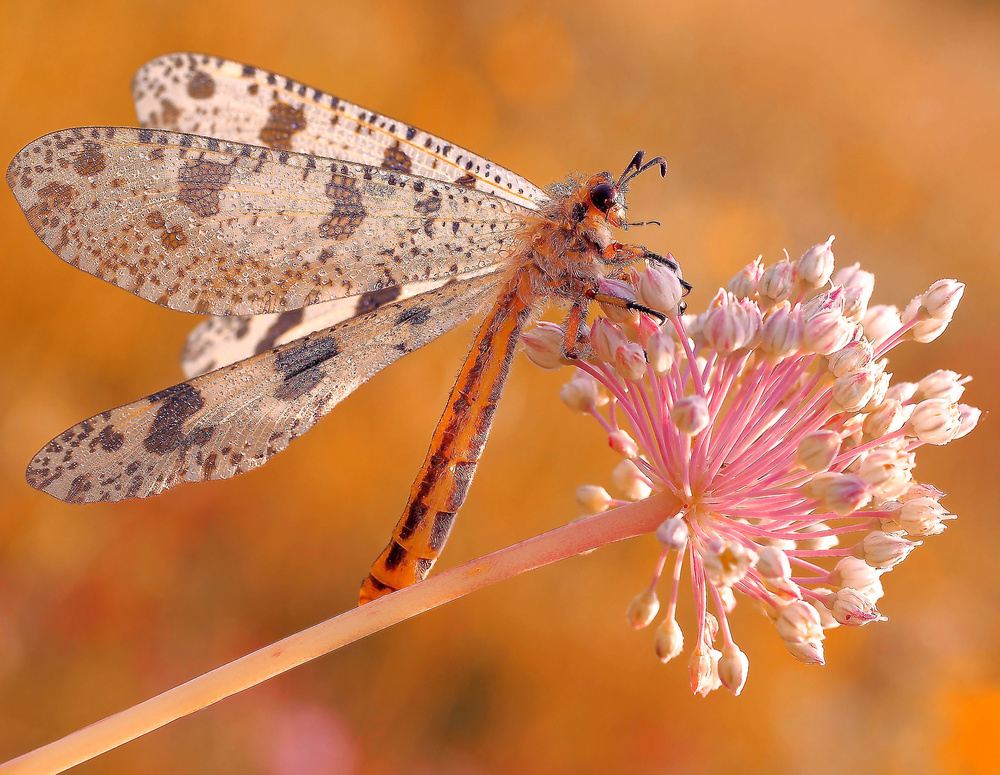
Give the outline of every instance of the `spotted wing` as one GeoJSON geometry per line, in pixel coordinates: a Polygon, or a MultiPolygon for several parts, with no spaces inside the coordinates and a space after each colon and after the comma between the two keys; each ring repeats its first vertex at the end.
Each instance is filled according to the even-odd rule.
{"type": "Polygon", "coordinates": [[[402,356],[468,319],[496,294],[502,274],[488,274],[461,285],[451,284],[385,307],[259,355],[174,386],[133,403],[103,413],[72,427],[44,447],[28,465],[27,480],[33,486],[67,502],[113,501],[154,495],[181,482],[228,478],[262,465],[310,427],[359,385],[402,356]]]}
{"type": "Polygon", "coordinates": [[[7,180],[37,235],[65,261],[142,297],[171,308],[205,314],[251,314],[268,313],[420,281],[455,276],[501,262],[522,222],[523,207],[487,194],[395,171],[191,135],[142,129],[100,127],[64,130],[41,138],[25,147],[10,164],[7,180]]]}
{"type": "Polygon", "coordinates": [[[145,126],[183,131],[240,142],[352,161],[447,182],[495,195],[532,210],[549,197],[531,182],[475,154],[417,128],[266,70],[201,54],[179,53],[154,59],[139,69],[133,82],[133,95],[140,122],[145,126]]]}
{"type": "MultiPolygon", "coordinates": [[[[194,328],[188,336],[181,358],[181,365],[186,377],[191,378],[269,350],[278,345],[290,342],[358,315],[366,314],[385,304],[414,296],[449,283],[459,283],[476,275],[463,275],[452,279],[409,283],[403,286],[395,286],[349,298],[337,299],[284,312],[250,316],[210,316],[194,328]]],[[[493,266],[484,271],[493,271],[493,266]]]]}

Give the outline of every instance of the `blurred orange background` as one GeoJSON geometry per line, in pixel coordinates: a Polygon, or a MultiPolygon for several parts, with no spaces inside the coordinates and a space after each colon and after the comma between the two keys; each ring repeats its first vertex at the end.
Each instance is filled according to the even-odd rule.
{"type": "MultiPolygon", "coordinates": [[[[897,379],[916,379],[938,367],[975,375],[964,400],[988,411],[996,404],[999,358],[996,322],[1000,242],[1000,13],[994,3],[694,0],[675,2],[256,2],[5,2],[0,3],[0,159],[48,131],[75,125],[134,123],[128,83],[141,63],[172,50],[204,52],[266,67],[435,132],[545,185],[572,171],[620,170],[638,147],[670,159],[667,181],[648,174],[632,186],[630,216],[663,220],[640,235],[654,250],[674,252],[694,286],[693,310],[758,252],[771,262],[835,235],[839,266],[859,261],[879,278],[873,302],[903,304],[941,276],[965,280],[968,290],[951,329],[936,343],[898,347],[891,363],[897,379]]],[[[950,493],[944,504],[961,518],[884,579],[887,623],[827,633],[827,667],[805,667],[787,654],[769,622],[747,602],[733,616],[734,635],[752,663],[744,695],[690,696],[684,658],[662,667],[653,654],[651,633],[634,633],[624,621],[625,605],[648,580],[658,549],[652,538],[639,539],[518,578],[394,628],[167,727],[75,770],[80,773],[683,773],[997,773],[996,741],[1000,733],[998,484],[992,416],[986,415],[975,433],[945,449],[922,449],[916,476],[950,493]]],[[[395,521],[473,329],[456,331],[378,376],[264,469],[230,481],[187,485],[148,501],[81,507],[63,504],[26,486],[23,468],[42,444],[76,421],[179,381],[177,354],[194,318],[150,304],[64,265],[35,238],[12,196],[0,193],[3,349],[0,376],[0,759],[10,758],[354,605],[359,584],[395,521]]],[[[556,394],[569,373],[542,373],[519,356],[484,461],[440,568],[512,543],[575,517],[574,488],[585,481],[609,485],[614,458],[596,425],[566,411],[556,394]]]]}

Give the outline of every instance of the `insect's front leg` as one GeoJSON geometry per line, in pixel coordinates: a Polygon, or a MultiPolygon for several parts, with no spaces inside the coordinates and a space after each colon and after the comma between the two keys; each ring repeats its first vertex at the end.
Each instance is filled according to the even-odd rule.
{"type": "Polygon", "coordinates": [[[587,337],[581,334],[581,330],[587,315],[590,299],[585,296],[576,298],[573,302],[566,320],[563,348],[566,357],[573,360],[585,360],[593,356],[593,351],[587,337]]]}
{"type": "Polygon", "coordinates": [[[680,266],[670,255],[662,256],[641,245],[629,245],[616,242],[612,242],[604,250],[604,261],[612,266],[617,266],[643,260],[661,264],[668,267],[677,274],[678,279],[686,294],[693,286],[682,278],[680,266]]]}

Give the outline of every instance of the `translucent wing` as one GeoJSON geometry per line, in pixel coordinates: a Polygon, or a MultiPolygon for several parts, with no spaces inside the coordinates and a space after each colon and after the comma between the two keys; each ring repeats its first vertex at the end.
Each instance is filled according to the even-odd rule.
{"type": "Polygon", "coordinates": [[[140,68],[133,82],[133,95],[141,124],[259,145],[357,162],[456,184],[492,194],[531,209],[549,199],[543,191],[525,179],[469,151],[416,128],[287,78],[255,67],[200,54],[181,53],[159,57],[140,68]]]}
{"type": "Polygon", "coordinates": [[[246,360],[163,390],[126,406],[107,411],[74,426],[46,445],[31,462],[26,474],[29,484],[62,500],[73,502],[112,501],[154,495],[181,482],[228,478],[261,465],[309,428],[360,384],[402,356],[468,319],[495,294],[504,274],[497,273],[445,286],[390,305],[246,360]]]}
{"type": "MultiPolygon", "coordinates": [[[[460,278],[410,283],[370,292],[354,297],[334,300],[278,313],[250,316],[212,316],[202,322],[189,334],[181,359],[181,365],[186,377],[190,378],[266,351],[278,345],[290,342],[358,315],[365,314],[393,301],[400,301],[449,283],[461,282],[471,276],[463,274],[460,278]]],[[[493,266],[486,271],[495,271],[493,266]]]]}
{"type": "Polygon", "coordinates": [[[67,262],[144,298],[175,309],[206,314],[253,314],[273,312],[414,282],[455,276],[500,262],[522,222],[523,207],[465,187],[428,180],[396,171],[184,134],[144,129],[102,127],[65,130],[42,137],[25,147],[12,161],[6,177],[32,228],[51,249],[67,262]]]}

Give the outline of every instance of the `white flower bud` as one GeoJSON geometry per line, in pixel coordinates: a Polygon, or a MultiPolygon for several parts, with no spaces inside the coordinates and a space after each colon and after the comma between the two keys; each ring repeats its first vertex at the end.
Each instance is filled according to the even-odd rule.
{"type": "Polygon", "coordinates": [[[680,551],[686,546],[689,536],[689,530],[686,522],[681,516],[674,516],[665,520],[658,527],[655,533],[656,538],[665,548],[675,551],[680,551]]]}
{"type": "Polygon", "coordinates": [[[746,682],[749,666],[749,661],[746,655],[734,644],[728,644],[723,648],[721,657],[718,663],[718,675],[723,686],[732,692],[734,696],[739,696],[746,682]]]}
{"type": "Polygon", "coordinates": [[[921,313],[932,319],[941,320],[950,320],[964,293],[965,285],[955,280],[944,279],[933,283],[920,299],[921,313]]]}
{"type": "Polygon", "coordinates": [[[615,486],[627,500],[634,501],[642,500],[649,496],[652,491],[648,480],[630,459],[624,459],[612,470],[611,479],[615,486]]]}
{"type": "Polygon", "coordinates": [[[867,415],[863,422],[863,431],[870,439],[878,439],[893,433],[903,427],[906,418],[901,404],[897,399],[887,398],[883,403],[867,415]]]}
{"type": "Polygon", "coordinates": [[[834,255],[831,247],[835,237],[831,235],[827,241],[810,247],[797,261],[795,271],[799,279],[806,287],[819,288],[828,282],[833,272],[834,266],[834,255]]]}
{"type": "Polygon", "coordinates": [[[674,618],[671,617],[663,620],[657,629],[654,639],[654,648],[659,659],[665,663],[682,653],[684,640],[682,631],[674,618]]]}
{"type": "Polygon", "coordinates": [[[705,696],[720,686],[721,682],[718,676],[718,663],[721,656],[721,652],[699,646],[692,653],[689,663],[689,680],[692,693],[705,696]]]}
{"type": "Polygon", "coordinates": [[[895,516],[895,520],[908,535],[925,537],[936,535],[944,531],[945,527],[943,520],[951,515],[935,500],[929,497],[919,497],[904,502],[901,509],[895,516]]]}
{"type": "Polygon", "coordinates": [[[872,346],[868,340],[863,338],[848,344],[828,357],[828,367],[835,377],[840,377],[852,371],[867,367],[874,359],[874,354],[872,346]]]}
{"type": "Polygon", "coordinates": [[[826,430],[809,433],[798,443],[796,459],[807,471],[814,472],[826,471],[839,453],[841,444],[841,438],[837,432],[826,430]]]}
{"type": "Polygon", "coordinates": [[[559,396],[563,403],[571,409],[583,413],[592,413],[600,404],[600,394],[597,381],[584,371],[576,370],[570,381],[564,384],[560,390],[559,396]]]}
{"type": "Polygon", "coordinates": [[[683,291],[676,272],[665,266],[658,264],[650,264],[640,273],[637,290],[638,300],[643,305],[672,317],[676,316],[679,304],[683,297],[683,291]]]}
{"type": "Polygon", "coordinates": [[[632,342],[628,342],[616,349],[615,358],[615,365],[619,373],[624,379],[634,382],[641,380],[646,370],[645,352],[639,344],[632,342]]]}
{"type": "Polygon", "coordinates": [[[897,399],[900,403],[905,404],[915,396],[917,389],[917,383],[909,382],[902,382],[891,385],[886,394],[887,399],[897,399]]]}
{"type": "Polygon", "coordinates": [[[960,428],[957,434],[952,438],[955,439],[963,437],[973,430],[977,425],[982,413],[980,409],[964,404],[958,405],[960,417],[960,428]]]}
{"type": "Polygon", "coordinates": [[[877,600],[881,595],[881,587],[879,579],[883,571],[869,565],[859,558],[852,556],[846,556],[839,561],[831,573],[831,583],[839,587],[849,587],[862,593],[873,600],[877,600]],[[878,585],[879,595],[870,593],[878,585]]]}
{"type": "Polygon", "coordinates": [[[826,311],[815,315],[806,321],[804,328],[803,347],[809,351],[824,355],[828,355],[844,347],[854,335],[855,325],[840,313],[835,311],[826,311]]]}
{"type": "Polygon", "coordinates": [[[798,351],[802,344],[804,333],[804,327],[799,308],[793,309],[787,301],[783,301],[770,310],[763,322],[761,338],[761,345],[764,351],[779,358],[784,358],[798,351]]]}
{"type": "Polygon", "coordinates": [[[822,522],[818,522],[801,528],[799,532],[804,537],[798,541],[798,548],[809,550],[825,551],[835,548],[839,543],[839,538],[835,535],[811,535],[818,533],[823,533],[831,530],[830,526],[822,522]]]}
{"type": "Polygon", "coordinates": [[[653,621],[659,609],[660,605],[658,598],[653,590],[647,589],[634,597],[627,610],[627,619],[631,626],[636,630],[645,628],[653,621]]]}
{"type": "Polygon", "coordinates": [[[790,297],[795,287],[795,269],[789,261],[783,260],[764,269],[758,284],[758,293],[763,307],[769,307],[790,297]]]}
{"type": "Polygon", "coordinates": [[[910,469],[913,465],[913,456],[887,447],[882,447],[871,451],[862,460],[857,474],[872,488],[873,498],[877,501],[891,500],[900,496],[906,491],[911,479],[910,469]]]}
{"type": "Polygon", "coordinates": [[[630,460],[638,457],[639,453],[638,445],[633,438],[629,435],[627,431],[620,429],[616,429],[610,433],[608,438],[609,446],[616,452],[630,460]]]}
{"type": "Polygon", "coordinates": [[[675,343],[673,339],[665,332],[659,329],[646,339],[645,343],[646,357],[650,368],[657,376],[663,376],[671,370],[674,360],[675,343]]]}
{"type": "Polygon", "coordinates": [[[730,280],[726,289],[738,299],[751,298],[756,295],[759,282],[763,272],[762,257],[758,256],[756,260],[748,264],[730,280]]]}
{"type": "Polygon", "coordinates": [[[920,343],[928,343],[933,341],[942,335],[950,323],[950,319],[930,319],[915,324],[908,334],[909,338],[920,343]]]}
{"type": "Polygon", "coordinates": [[[838,474],[825,489],[823,504],[828,508],[841,516],[845,516],[865,506],[870,502],[872,495],[870,486],[859,476],[855,474],[838,474]]]}
{"type": "Polygon", "coordinates": [[[805,601],[800,600],[791,602],[782,608],[775,623],[778,634],[787,643],[799,644],[813,641],[821,641],[824,636],[819,614],[815,608],[805,601]]]}
{"type": "Polygon", "coordinates": [[[606,318],[598,318],[591,328],[589,338],[595,353],[600,360],[606,363],[613,363],[616,351],[622,345],[627,343],[628,339],[620,327],[606,318]]]}
{"type": "Polygon", "coordinates": [[[965,391],[965,384],[970,378],[962,379],[960,375],[953,371],[943,369],[932,372],[918,382],[916,395],[923,399],[936,398],[943,399],[951,403],[957,403],[965,391]]]}
{"type": "Polygon", "coordinates": [[[889,305],[876,305],[869,308],[863,319],[862,323],[866,336],[874,342],[883,341],[899,331],[902,326],[902,322],[897,307],[889,305]]]}
{"type": "Polygon", "coordinates": [[[934,398],[925,400],[916,405],[911,414],[907,423],[907,431],[918,438],[922,442],[934,445],[942,445],[947,443],[955,437],[961,429],[961,416],[958,406],[943,399],[934,398]]]}
{"type": "Polygon", "coordinates": [[[717,551],[708,550],[703,553],[703,561],[706,577],[711,584],[716,587],[728,587],[742,580],[757,561],[757,552],[736,541],[728,541],[717,551]]]}
{"type": "Polygon", "coordinates": [[[756,566],[757,572],[764,578],[772,582],[789,580],[791,576],[791,570],[789,561],[785,552],[775,546],[763,546],[758,551],[758,560],[756,566]]]}
{"type": "Polygon", "coordinates": [[[565,334],[564,329],[559,325],[546,321],[540,321],[530,330],[522,334],[521,340],[527,357],[536,365],[545,370],[553,370],[569,363],[564,356],[563,349],[565,334]]]}
{"type": "Polygon", "coordinates": [[[890,535],[878,529],[867,534],[861,543],[855,549],[860,551],[862,558],[869,565],[884,570],[890,569],[904,560],[908,555],[920,542],[913,542],[896,535],[890,535]]]}
{"type": "Polygon", "coordinates": [[[856,412],[866,405],[872,398],[881,375],[880,371],[872,367],[868,367],[849,372],[835,379],[833,386],[832,395],[836,405],[849,412],[856,412]]]}
{"type": "Polygon", "coordinates": [[[838,591],[832,604],[831,613],[838,623],[847,626],[860,626],[875,621],[886,621],[886,617],[883,617],[869,598],[855,589],[845,587],[838,591]]]}
{"type": "Polygon", "coordinates": [[[873,290],[874,284],[874,274],[860,269],[860,264],[855,264],[851,267],[843,268],[835,272],[832,278],[833,284],[843,286],[845,290],[845,302],[844,315],[853,321],[860,322],[865,317],[873,290]]]}
{"type": "Polygon", "coordinates": [[[613,500],[608,492],[602,487],[595,485],[582,485],[577,488],[575,493],[577,506],[583,515],[590,516],[602,513],[608,509],[613,502],[613,500]]]}
{"type": "Polygon", "coordinates": [[[824,651],[822,641],[818,640],[799,643],[794,643],[787,641],[783,641],[786,648],[798,661],[811,665],[819,665],[821,666],[825,664],[824,651]]]}
{"type": "Polygon", "coordinates": [[[670,409],[671,419],[680,431],[690,436],[696,435],[705,429],[711,420],[706,399],[699,395],[692,395],[678,399],[670,409]]]}

